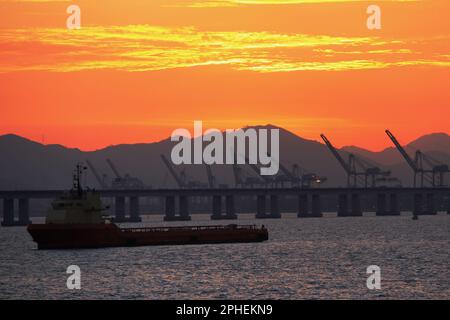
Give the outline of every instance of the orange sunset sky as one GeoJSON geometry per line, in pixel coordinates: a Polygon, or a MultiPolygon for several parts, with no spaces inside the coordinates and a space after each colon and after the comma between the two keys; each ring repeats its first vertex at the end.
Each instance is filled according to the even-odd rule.
{"type": "Polygon", "coordinates": [[[376,151],[391,145],[383,130],[389,127],[402,142],[408,142],[424,134],[435,132],[450,132],[450,0],[391,1],[301,0],[88,0],[84,1],[0,0],[0,134],[15,133],[40,142],[61,144],[86,150],[93,150],[114,144],[158,141],[169,136],[174,129],[183,127],[192,130],[193,120],[203,120],[205,128],[232,128],[269,123],[283,127],[305,138],[319,140],[319,133],[326,133],[337,146],[356,145],[376,151]],[[382,10],[382,30],[372,31],[366,28],[366,10],[369,4],[378,4],[382,10]],[[66,8],[72,3],[80,5],[82,29],[68,31],[66,8]]]}

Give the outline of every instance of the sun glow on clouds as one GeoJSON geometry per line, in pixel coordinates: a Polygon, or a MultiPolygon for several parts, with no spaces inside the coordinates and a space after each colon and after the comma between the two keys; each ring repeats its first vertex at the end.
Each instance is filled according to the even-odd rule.
{"type": "MultiPolygon", "coordinates": [[[[205,1],[197,0],[191,0],[178,3],[173,6],[181,6],[202,8],[203,7],[207,8],[212,7],[229,7],[251,5],[281,5],[304,4],[334,3],[364,2],[368,2],[368,0],[203,0],[205,1]]],[[[384,2],[407,2],[420,1],[422,0],[384,0],[384,2]]]]}
{"type": "Polygon", "coordinates": [[[0,30],[0,45],[3,49],[0,53],[0,72],[27,71],[42,71],[63,72],[100,69],[122,70],[131,72],[148,71],[211,65],[228,65],[235,70],[251,70],[259,72],[280,72],[306,70],[331,71],[386,68],[409,65],[450,66],[449,56],[445,54],[437,55],[432,53],[433,43],[439,44],[444,39],[382,40],[376,37],[344,37],[320,35],[288,34],[281,34],[265,32],[217,32],[199,31],[192,27],[174,28],[145,25],[130,25],[126,26],[108,26],[84,27],[80,30],[53,29],[45,28],[0,30]]]}

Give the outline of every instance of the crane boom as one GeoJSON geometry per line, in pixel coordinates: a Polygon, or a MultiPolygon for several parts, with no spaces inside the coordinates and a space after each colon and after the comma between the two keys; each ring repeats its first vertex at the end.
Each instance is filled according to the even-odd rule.
{"type": "MultiPolygon", "coordinates": [[[[284,175],[293,181],[297,180],[293,173],[286,168],[280,161],[277,161],[278,163],[279,168],[280,168],[284,175]]],[[[267,152],[268,157],[271,157],[270,151],[268,154],[267,152]]],[[[273,161],[276,161],[275,158],[273,161]]]]}
{"type": "Polygon", "coordinates": [[[177,184],[180,188],[184,188],[184,184],[182,180],[177,174],[171,164],[163,154],[161,154],[161,158],[164,163],[168,169],[170,173],[175,180],[177,184]]]}
{"type": "Polygon", "coordinates": [[[291,172],[285,167],[280,163],[279,162],[279,167],[282,171],[289,179],[294,180],[296,179],[292,173],[293,172],[291,172]]]}
{"type": "MultiPolygon", "coordinates": [[[[259,177],[267,183],[271,182],[271,179],[266,176],[262,175],[261,176],[260,169],[255,164],[251,164],[247,156],[245,156],[245,161],[248,166],[250,166],[250,167],[258,176],[259,177]]],[[[242,155],[241,156],[242,158],[242,155]]]]}
{"type": "Polygon", "coordinates": [[[118,179],[121,179],[122,178],[120,174],[117,169],[113,163],[110,159],[108,159],[106,160],[108,164],[118,179]]]}
{"type": "Polygon", "coordinates": [[[102,189],[107,189],[107,187],[104,182],[100,177],[96,169],[93,165],[89,160],[86,160],[86,162],[93,173],[99,184],[102,189]]]}
{"type": "Polygon", "coordinates": [[[346,173],[350,175],[352,172],[352,171],[348,164],[346,163],[337,150],[331,143],[324,134],[321,134],[321,137],[329,149],[341,165],[344,169],[346,172],[346,173]]]}
{"type": "Polygon", "coordinates": [[[394,144],[398,150],[407,162],[410,167],[415,171],[413,172],[418,172],[419,170],[416,164],[411,158],[400,144],[393,134],[388,130],[385,131],[385,132],[394,144]]]}

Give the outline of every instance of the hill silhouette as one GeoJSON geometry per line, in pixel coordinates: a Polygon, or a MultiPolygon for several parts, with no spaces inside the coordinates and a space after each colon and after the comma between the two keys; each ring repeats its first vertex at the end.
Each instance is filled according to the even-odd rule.
{"type": "MultiPolygon", "coordinates": [[[[155,188],[163,188],[176,187],[176,184],[161,160],[160,153],[169,158],[171,149],[174,143],[167,139],[158,142],[110,146],[106,148],[90,152],[85,152],[78,149],[67,148],[60,145],[44,145],[16,135],[9,134],[0,136],[0,189],[66,189],[70,187],[72,171],[76,163],[88,159],[93,163],[100,175],[107,175],[107,181],[111,181],[114,175],[111,169],[106,163],[106,159],[111,159],[122,175],[128,174],[139,178],[148,186],[155,188]]],[[[346,176],[343,170],[324,144],[315,141],[302,138],[280,127],[280,156],[281,162],[289,171],[295,163],[309,172],[313,172],[328,177],[327,186],[346,186],[346,176]]],[[[350,151],[366,160],[379,165],[392,172],[396,176],[406,185],[411,184],[411,171],[395,148],[388,148],[380,152],[373,152],[357,147],[343,147],[340,151],[345,159],[350,151]]],[[[418,148],[445,163],[450,163],[450,136],[444,133],[437,133],[421,137],[406,145],[406,149],[412,154],[418,148]]],[[[213,173],[216,177],[217,183],[233,186],[234,180],[231,165],[213,165],[213,173]]],[[[188,165],[174,168],[179,172],[183,169],[191,180],[197,180],[205,184],[207,183],[206,169],[201,165],[188,165]]],[[[86,178],[89,186],[99,188],[99,184],[92,173],[86,178]]],[[[251,169],[245,166],[245,175],[254,175],[251,169]]],[[[256,129],[263,128],[276,128],[274,125],[252,127],[256,129]]]]}

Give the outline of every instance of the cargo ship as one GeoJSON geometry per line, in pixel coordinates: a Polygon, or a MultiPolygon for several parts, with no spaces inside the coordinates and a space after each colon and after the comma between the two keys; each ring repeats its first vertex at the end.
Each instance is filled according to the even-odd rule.
{"type": "Polygon", "coordinates": [[[82,189],[81,178],[85,166],[78,164],[74,173],[72,189],[53,201],[46,217],[45,224],[31,224],[26,228],[40,249],[74,249],[112,247],[135,246],[166,245],[206,244],[229,243],[260,242],[268,240],[268,231],[264,226],[260,227],[253,225],[237,225],[197,226],[163,227],[123,228],[115,224],[104,212],[107,208],[103,207],[99,193],[93,190],[82,189]]]}

